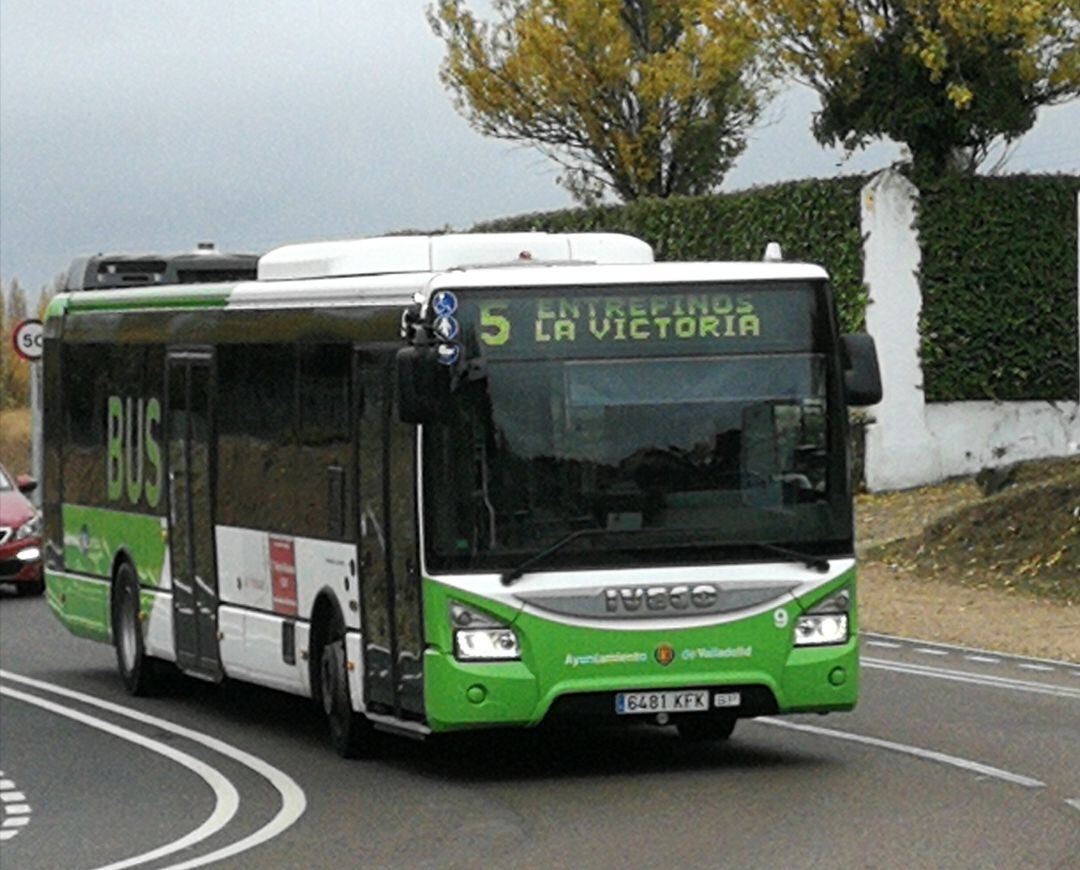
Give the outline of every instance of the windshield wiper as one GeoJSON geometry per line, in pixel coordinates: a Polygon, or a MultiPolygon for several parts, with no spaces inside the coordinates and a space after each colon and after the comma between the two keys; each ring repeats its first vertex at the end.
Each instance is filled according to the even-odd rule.
{"type": "Polygon", "coordinates": [[[545,549],[529,557],[514,567],[502,573],[500,580],[504,586],[509,586],[523,575],[526,569],[537,563],[577,539],[587,536],[615,531],[604,527],[591,527],[593,528],[580,529],[570,533],[561,538],[545,549]]]}
{"type": "MultiPolygon", "coordinates": [[[[503,585],[508,586],[521,577],[527,569],[568,544],[582,537],[611,532],[616,533],[632,530],[612,529],[599,527],[575,530],[561,538],[545,549],[527,558],[516,566],[502,573],[500,578],[503,585]]],[[[792,549],[770,542],[758,541],[738,542],[737,545],[750,546],[800,562],[823,574],[829,570],[829,561],[822,557],[792,549]]],[[[639,529],[634,531],[639,534],[667,530],[657,529],[639,529]]],[[[704,528],[693,530],[679,530],[693,533],[713,530],[704,528]]]]}
{"type": "Polygon", "coordinates": [[[750,541],[745,544],[801,562],[811,568],[823,573],[829,571],[829,561],[824,558],[785,547],[771,542],[750,541]]]}

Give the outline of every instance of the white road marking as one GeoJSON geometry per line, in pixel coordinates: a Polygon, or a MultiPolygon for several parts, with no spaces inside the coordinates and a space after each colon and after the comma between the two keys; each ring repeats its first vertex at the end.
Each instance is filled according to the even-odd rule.
{"type": "Polygon", "coordinates": [[[1055,671],[1055,668],[1045,665],[1029,663],[1021,663],[1017,665],[1021,669],[1023,669],[1041,672],[1051,672],[1055,671]]]}
{"type": "Polygon", "coordinates": [[[963,657],[967,660],[974,662],[992,664],[997,664],[1001,663],[1001,659],[987,656],[975,655],[968,654],[963,657]]]}
{"type": "MultiPolygon", "coordinates": [[[[1020,661],[1033,662],[1065,668],[1075,667],[1074,663],[1063,661],[1043,658],[1010,654],[999,651],[964,646],[960,645],[922,639],[908,638],[874,632],[862,632],[861,636],[865,639],[872,639],[894,641],[900,644],[930,646],[967,653],[984,654],[1007,659],[1011,661],[1020,661]]],[[[1076,672],[1079,677],[1080,672],[1076,672]]]]}
{"type": "Polygon", "coordinates": [[[939,656],[946,656],[950,654],[947,651],[925,647],[919,647],[914,649],[914,652],[928,655],[939,656]]]}
{"type": "Polygon", "coordinates": [[[1080,700],[1080,689],[1043,683],[1033,682],[993,675],[946,669],[923,665],[904,663],[864,657],[861,661],[863,667],[890,671],[912,675],[967,683],[1017,691],[1022,691],[1080,700]]]}
{"type": "Polygon", "coordinates": [[[857,743],[908,755],[970,771],[988,777],[1029,788],[1040,788],[1046,785],[1041,781],[977,762],[935,751],[863,735],[766,717],[754,719],[754,721],[798,731],[857,743]]]}
{"type": "Polygon", "coordinates": [[[0,770],[0,805],[2,812],[0,826],[0,843],[12,839],[31,821],[31,807],[26,801],[25,794],[19,790],[12,779],[4,777],[4,772],[0,770]]]}
{"type": "Polygon", "coordinates": [[[195,845],[222,830],[234,818],[239,806],[239,796],[235,787],[223,774],[204,762],[175,748],[104,720],[20,690],[0,686],[0,695],[16,699],[84,724],[162,755],[190,770],[205,781],[214,793],[215,801],[213,811],[201,825],[182,837],[147,853],[107,865],[110,870],[118,870],[164,857],[195,845]]]}
{"type": "Polygon", "coordinates": [[[30,678],[0,669],[0,677],[89,704],[125,717],[169,731],[205,746],[251,769],[271,783],[281,796],[281,808],[269,822],[248,836],[213,852],[170,867],[164,870],[186,870],[230,857],[255,847],[277,836],[293,825],[306,810],[306,796],[302,788],[284,772],[253,755],[221,740],[202,733],[135,710],[53,684],[30,678]]]}
{"type": "Polygon", "coordinates": [[[865,645],[870,646],[893,649],[901,647],[901,644],[892,642],[868,640],[869,641],[865,641],[865,645]]]}
{"type": "Polygon", "coordinates": [[[1064,802],[1071,806],[1075,809],[1080,810],[1080,798],[1075,798],[1073,799],[1068,799],[1064,802]]]}

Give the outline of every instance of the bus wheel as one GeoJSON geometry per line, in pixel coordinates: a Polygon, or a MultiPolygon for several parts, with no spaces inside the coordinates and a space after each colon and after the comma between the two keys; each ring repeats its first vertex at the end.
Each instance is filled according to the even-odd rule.
{"type": "Polygon", "coordinates": [[[675,723],[679,734],[684,740],[696,742],[717,742],[727,740],[733,733],[736,723],[736,718],[728,716],[692,716],[675,723]]]}
{"type": "Polygon", "coordinates": [[[126,689],[130,694],[138,696],[150,694],[156,689],[158,681],[156,662],[146,655],[140,623],[139,587],[134,569],[129,562],[122,562],[117,570],[113,588],[112,607],[112,630],[119,670],[126,689]]]}
{"type": "Polygon", "coordinates": [[[328,627],[326,641],[322,648],[320,664],[320,693],[323,709],[327,718],[332,745],[339,755],[346,758],[359,758],[371,755],[373,730],[365,717],[354,712],[351,706],[346,661],[344,627],[338,615],[334,614],[328,627]]]}

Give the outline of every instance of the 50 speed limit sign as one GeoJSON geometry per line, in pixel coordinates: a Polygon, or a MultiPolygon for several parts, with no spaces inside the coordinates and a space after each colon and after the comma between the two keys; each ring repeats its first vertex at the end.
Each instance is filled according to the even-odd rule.
{"type": "Polygon", "coordinates": [[[43,325],[41,321],[36,319],[26,319],[16,325],[12,335],[12,340],[16,353],[26,361],[36,361],[40,359],[43,353],[43,325]]]}

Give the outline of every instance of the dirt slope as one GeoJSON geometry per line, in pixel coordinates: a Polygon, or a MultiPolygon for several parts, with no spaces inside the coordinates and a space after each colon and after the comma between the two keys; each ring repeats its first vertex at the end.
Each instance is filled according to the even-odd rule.
{"type": "Polygon", "coordinates": [[[1080,662],[1080,457],[1024,464],[1007,471],[903,492],[860,496],[856,507],[861,555],[860,596],[864,629],[1030,655],[1080,662]]]}

